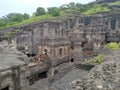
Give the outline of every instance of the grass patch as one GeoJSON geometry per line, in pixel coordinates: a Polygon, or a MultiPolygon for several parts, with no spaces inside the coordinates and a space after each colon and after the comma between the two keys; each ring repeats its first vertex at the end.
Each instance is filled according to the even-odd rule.
{"type": "Polygon", "coordinates": [[[52,14],[41,15],[43,16],[35,16],[28,19],[26,20],[22,20],[24,21],[17,23],[19,22],[13,22],[9,23],[5,26],[0,26],[0,29],[7,28],[13,26],[18,26],[31,23],[34,22],[36,22],[41,20],[54,19],[59,17],[62,16],[66,15],[67,14],[63,11],[61,11],[60,14],[60,16],[55,16],[57,17],[50,15],[52,14]]]}
{"type": "Polygon", "coordinates": [[[57,18],[49,14],[45,14],[47,15],[38,16],[29,18],[30,19],[24,20],[23,21],[18,23],[19,22],[10,23],[8,24],[4,27],[0,27],[0,29],[9,27],[14,26],[19,26],[20,25],[27,24],[41,20],[50,19],[57,18]]]}
{"type": "MultiPolygon", "coordinates": [[[[47,14],[45,15],[32,17],[26,20],[22,20],[24,21],[17,23],[19,22],[13,22],[15,23],[11,22],[13,23],[9,23],[5,26],[0,26],[0,29],[7,28],[13,26],[18,26],[31,23],[34,22],[40,21],[41,20],[50,19],[54,19],[58,17],[59,17],[58,15],[57,17],[50,15],[52,14],[47,14]]],[[[60,12],[60,16],[63,16],[66,14],[64,13],[66,12],[62,11],[60,12]]]]}
{"type": "Polygon", "coordinates": [[[112,5],[120,5],[120,1],[116,1],[118,2],[112,2],[107,4],[111,6],[112,5]]]}
{"type": "Polygon", "coordinates": [[[116,5],[120,5],[120,1],[118,1],[116,2],[103,3],[103,5],[102,4],[98,4],[94,5],[90,8],[83,12],[81,13],[87,15],[99,13],[97,12],[107,12],[111,10],[107,7],[109,6],[116,5]],[[104,5],[105,3],[106,5],[105,7],[104,5]]]}
{"type": "Polygon", "coordinates": [[[87,15],[94,14],[100,12],[105,12],[110,11],[107,6],[105,7],[101,7],[103,6],[98,4],[96,5],[91,8],[90,8],[81,14],[83,14],[87,15]]]}

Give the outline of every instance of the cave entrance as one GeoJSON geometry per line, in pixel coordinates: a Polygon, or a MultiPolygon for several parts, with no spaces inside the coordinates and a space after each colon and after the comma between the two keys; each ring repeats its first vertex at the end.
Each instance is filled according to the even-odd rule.
{"type": "Polygon", "coordinates": [[[0,90],[9,90],[9,86],[6,87],[0,90]]]}
{"type": "Polygon", "coordinates": [[[29,57],[33,57],[37,55],[36,54],[25,54],[29,57]]]}
{"type": "Polygon", "coordinates": [[[36,56],[36,54],[31,54],[32,57],[36,56]]]}
{"type": "Polygon", "coordinates": [[[48,50],[46,49],[44,49],[45,56],[46,55],[48,54],[48,50]]]}
{"type": "Polygon", "coordinates": [[[38,78],[41,79],[47,78],[47,72],[43,72],[38,74],[38,78]]]}
{"type": "Polygon", "coordinates": [[[32,55],[30,54],[25,54],[29,57],[32,55]]]}
{"type": "Polygon", "coordinates": [[[74,50],[74,43],[72,41],[71,46],[71,50],[74,50]]]}
{"type": "Polygon", "coordinates": [[[71,62],[74,62],[74,58],[71,58],[71,62]]]}
{"type": "Polygon", "coordinates": [[[31,85],[35,83],[35,82],[40,80],[41,79],[47,78],[47,71],[44,72],[35,74],[29,77],[28,76],[29,81],[29,85],[31,85]]]}
{"type": "Polygon", "coordinates": [[[61,47],[59,50],[60,56],[62,56],[62,52],[63,52],[61,47]]]}

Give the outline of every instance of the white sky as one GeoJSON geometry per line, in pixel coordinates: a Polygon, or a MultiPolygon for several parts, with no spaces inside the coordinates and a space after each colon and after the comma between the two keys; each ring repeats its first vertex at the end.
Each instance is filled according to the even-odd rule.
{"type": "Polygon", "coordinates": [[[57,7],[61,6],[63,4],[67,4],[71,2],[73,2],[78,3],[76,2],[80,3],[84,3],[83,4],[94,1],[96,0],[0,0],[0,17],[5,16],[5,15],[13,12],[20,13],[27,13],[31,15],[32,15],[33,12],[35,12],[37,7],[44,7],[44,8],[56,6],[57,7]]]}

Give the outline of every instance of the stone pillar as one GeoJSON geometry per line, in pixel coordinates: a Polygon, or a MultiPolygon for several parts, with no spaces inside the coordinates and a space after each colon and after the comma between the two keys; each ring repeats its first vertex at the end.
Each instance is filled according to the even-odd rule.
{"type": "Polygon", "coordinates": [[[2,83],[1,80],[2,82],[2,77],[0,75],[0,90],[2,89],[2,83]]]}
{"type": "Polygon", "coordinates": [[[48,32],[49,28],[47,23],[45,23],[44,26],[44,36],[43,34],[44,38],[46,36],[48,36],[48,32]]]}
{"type": "Polygon", "coordinates": [[[81,44],[83,43],[79,42],[75,42],[74,44],[74,48],[73,55],[76,65],[81,59],[82,61],[82,55],[83,57],[82,53],[82,49],[81,44]]]}
{"type": "Polygon", "coordinates": [[[115,27],[116,31],[119,31],[119,22],[120,21],[116,20],[116,26],[115,27]]]}
{"type": "Polygon", "coordinates": [[[68,26],[67,26],[69,30],[70,28],[70,18],[68,21],[68,26]]]}
{"type": "Polygon", "coordinates": [[[20,67],[19,66],[17,67],[13,67],[12,70],[12,77],[14,85],[14,90],[21,90],[20,81],[20,67]]]}
{"type": "Polygon", "coordinates": [[[111,30],[111,23],[109,19],[108,24],[108,29],[111,30]]]}
{"type": "Polygon", "coordinates": [[[79,17],[77,17],[76,20],[76,26],[78,29],[79,25],[79,17]]]}

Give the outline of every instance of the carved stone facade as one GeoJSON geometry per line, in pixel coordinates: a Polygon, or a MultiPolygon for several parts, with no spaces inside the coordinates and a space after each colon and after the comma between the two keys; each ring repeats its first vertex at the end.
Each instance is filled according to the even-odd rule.
{"type": "Polygon", "coordinates": [[[53,66],[61,63],[71,58],[76,58],[76,60],[82,58],[87,55],[85,53],[91,54],[91,55],[95,52],[104,44],[111,41],[115,41],[119,42],[120,40],[120,25],[119,27],[120,21],[120,16],[119,18],[118,14],[109,14],[93,16],[82,16],[75,14],[75,15],[67,17],[55,19],[56,20],[46,20],[34,23],[28,24],[30,25],[25,25],[20,27],[21,33],[16,36],[14,40],[18,49],[23,49],[24,52],[28,54],[35,54],[33,55],[44,53],[42,52],[47,52],[47,53],[50,58],[51,62],[54,61],[54,62],[53,66]],[[69,52],[71,51],[71,47],[75,49],[72,50],[72,54],[69,52]],[[64,58],[61,57],[61,55],[64,55],[64,58]],[[61,60],[58,59],[63,59],[61,60]]]}
{"type": "Polygon", "coordinates": [[[55,66],[64,62],[68,61],[69,60],[70,52],[70,42],[66,39],[68,38],[56,36],[57,37],[53,36],[52,36],[50,37],[44,37],[43,40],[42,38],[40,42],[41,42],[39,46],[38,52],[40,53],[38,54],[44,54],[48,55],[49,58],[51,63],[51,66],[55,66]]]}

